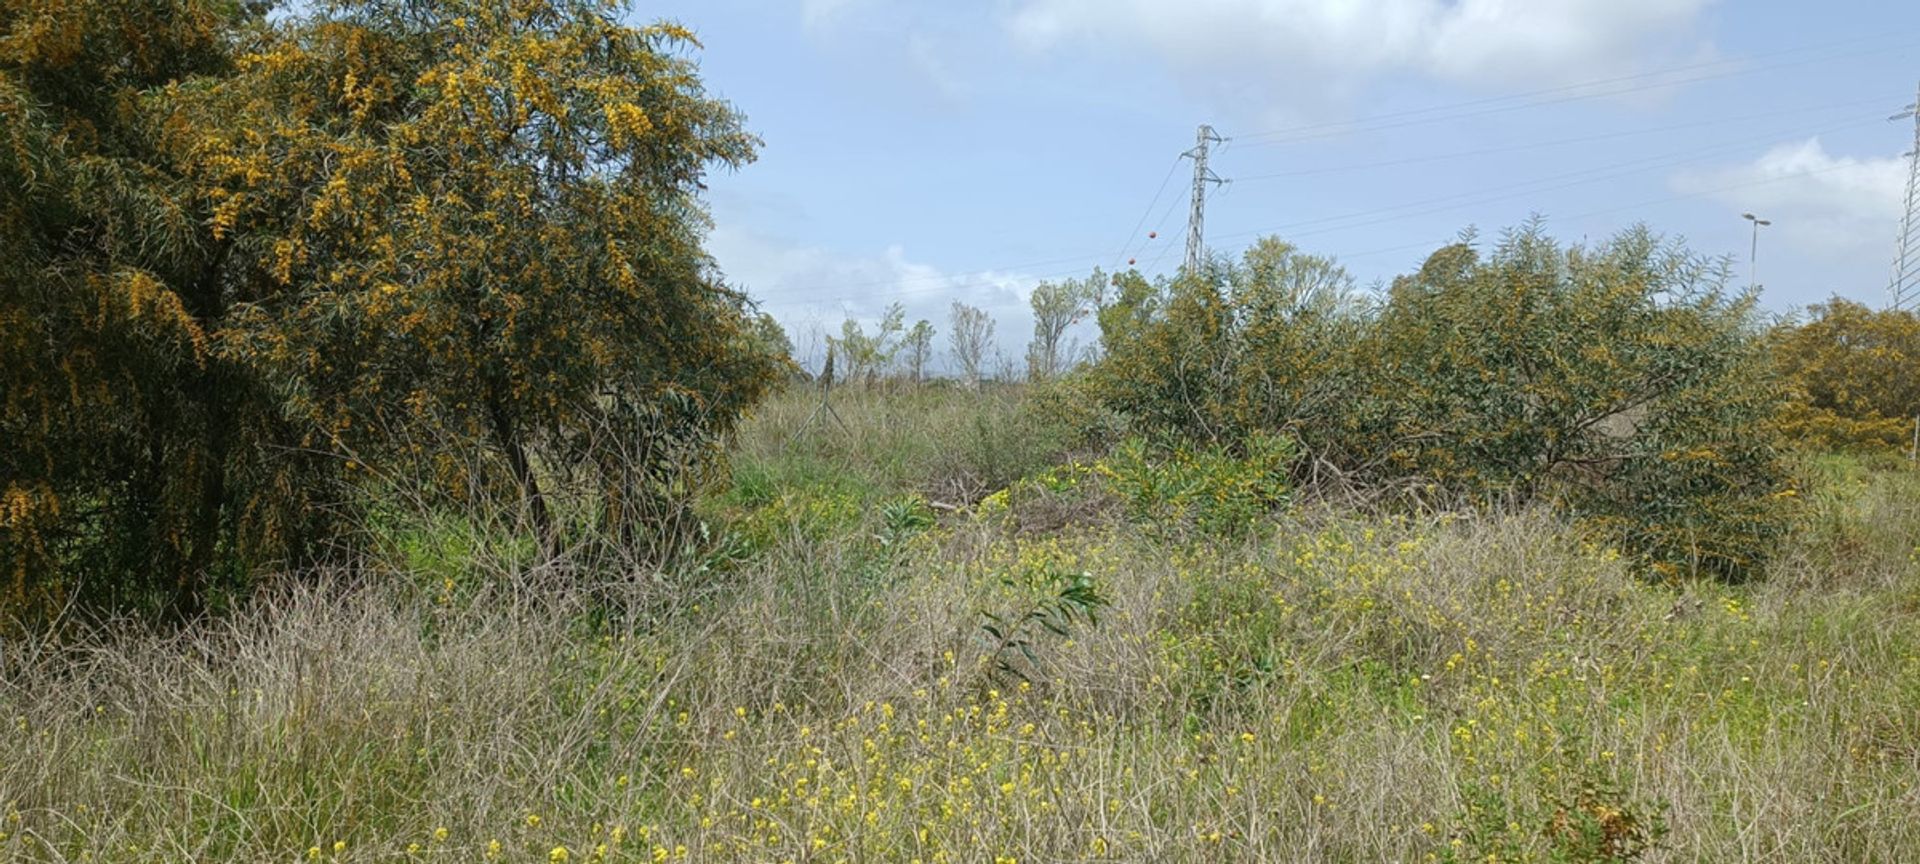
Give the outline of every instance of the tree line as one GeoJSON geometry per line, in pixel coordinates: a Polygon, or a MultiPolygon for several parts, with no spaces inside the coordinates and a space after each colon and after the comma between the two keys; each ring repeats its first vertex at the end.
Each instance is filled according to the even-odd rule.
{"type": "MultiPolygon", "coordinates": [[[[504,501],[545,550],[580,542],[638,543],[685,527],[682,502],[716,464],[742,413],[796,370],[785,334],[705,253],[704,178],[749,163],[760,145],[737,110],[702,89],[692,33],[671,24],[627,25],[624,6],[599,0],[336,0],[284,9],[226,0],[73,0],[56,4],[0,2],[0,573],[0,612],[24,620],[75,607],[189,618],[244,590],[255,572],[308,568],[347,551],[370,484],[401,484],[458,502],[504,501]]],[[[1796,491],[1785,456],[1792,446],[1897,448],[1920,413],[1920,328],[1910,313],[1876,312],[1836,299],[1791,322],[1764,321],[1755,297],[1728,289],[1725,266],[1639,228],[1596,247],[1564,247],[1527,225],[1485,246],[1468,236],[1371,295],[1336,263],[1268,237],[1239,257],[1167,277],[1102,272],[1034,287],[1025,378],[1054,385],[1095,429],[1123,428],[1228,449],[1281,434],[1300,443],[1302,464],[1378,488],[1423,489],[1468,504],[1545,500],[1614,537],[1660,573],[1744,578],[1762,564],[1796,491]],[[1099,342],[1080,351],[1069,334],[1091,317],[1099,342]]],[[[845,379],[928,378],[940,334],[894,304],[871,330],[850,319],[830,341],[845,379]]],[[[995,324],[986,311],[955,301],[945,337],[957,376],[973,387],[991,375],[995,324]]]]}

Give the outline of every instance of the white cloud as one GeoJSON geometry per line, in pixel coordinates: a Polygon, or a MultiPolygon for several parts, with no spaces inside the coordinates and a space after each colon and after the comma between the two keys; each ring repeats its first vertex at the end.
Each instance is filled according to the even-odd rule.
{"type": "Polygon", "coordinates": [[[707,245],[731,284],[744,289],[784,326],[794,344],[797,361],[816,367],[824,355],[826,334],[837,334],[842,321],[850,317],[870,327],[893,301],[904,304],[909,322],[924,318],[935,326],[937,367],[945,369],[947,322],[951,303],[957,299],[988,311],[996,320],[995,345],[1010,358],[1020,357],[1033,327],[1026,296],[1041,278],[1017,272],[950,273],[913,259],[897,244],[870,253],[850,255],[788,242],[750,231],[722,226],[710,235],[707,245]]]}
{"type": "Polygon", "coordinates": [[[1016,0],[1006,25],[1018,40],[1040,51],[1079,42],[1107,49],[1147,51],[1195,89],[1222,97],[1266,93],[1267,101],[1324,102],[1327,88],[1343,92],[1384,74],[1415,73],[1461,83],[1501,85],[1549,85],[1596,80],[1637,71],[1654,62],[1705,51],[1693,31],[1708,0],[1215,0],[1016,0]]]}
{"type": "Polygon", "coordinates": [[[1907,169],[1905,160],[1898,158],[1861,158],[1830,155],[1817,137],[1806,141],[1776,145],[1750,163],[1677,175],[1671,184],[1682,193],[1708,196],[1742,212],[1752,212],[1774,221],[1768,232],[1797,247],[1836,258],[1875,253],[1890,245],[1895,223],[1899,216],[1907,169]]]}

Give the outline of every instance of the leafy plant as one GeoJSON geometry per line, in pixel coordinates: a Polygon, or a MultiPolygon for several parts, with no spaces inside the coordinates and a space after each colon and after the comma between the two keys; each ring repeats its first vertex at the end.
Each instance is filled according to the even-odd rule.
{"type": "Polygon", "coordinates": [[[1771,353],[1791,384],[1794,398],[1785,415],[1787,431],[1796,438],[1827,449],[1885,450],[1910,447],[1916,418],[1920,416],[1920,316],[1909,310],[1875,310],[1838,297],[1809,308],[1809,319],[1780,325],[1772,334],[1771,353]]]}
{"type": "Polygon", "coordinates": [[[1571,736],[1561,747],[1560,757],[1575,766],[1556,787],[1529,795],[1471,780],[1463,787],[1463,807],[1451,839],[1439,860],[1453,864],[1484,861],[1540,860],[1539,852],[1545,852],[1544,860],[1566,864],[1633,864],[1658,849],[1668,833],[1665,802],[1634,796],[1619,783],[1605,767],[1576,755],[1571,736]]]}
{"type": "Polygon", "coordinates": [[[1236,451],[1220,444],[1195,450],[1181,444],[1156,448],[1137,436],[1125,441],[1095,468],[1127,505],[1130,519],[1157,530],[1188,526],[1209,534],[1232,536],[1244,533],[1262,517],[1288,502],[1290,487],[1288,472],[1295,458],[1294,444],[1283,436],[1255,432],[1236,451]]]}
{"type": "Polygon", "coordinates": [[[779,340],[743,295],[720,282],[703,250],[705,172],[750,162],[758,144],[731,106],[706,94],[687,50],[693,34],[677,25],[628,26],[620,3],[346,0],[264,15],[264,4],[171,0],[149,4],[86,0],[42,14],[14,4],[0,13],[0,294],[0,556],[8,608],[83,605],[167,610],[184,619],[203,609],[217,573],[313,563],[340,534],[336,493],[373,469],[426,476],[444,491],[513,502],[552,553],[569,515],[613,536],[658,528],[689,486],[683,457],[712,458],[717,440],[784,370],[779,340]],[[642,459],[606,458],[610,439],[642,459]]]}
{"type": "Polygon", "coordinates": [[[1546,800],[1554,812],[1546,828],[1556,859],[1581,864],[1620,864],[1641,860],[1645,854],[1657,848],[1667,834],[1664,807],[1650,805],[1635,807],[1612,781],[1601,779],[1584,783],[1570,796],[1549,795],[1546,800]]]}
{"type": "Polygon", "coordinates": [[[935,524],[934,514],[928,502],[922,496],[910,495],[885,502],[881,509],[882,525],[878,540],[883,548],[891,549],[898,546],[909,538],[925,531],[935,524]]]}
{"type": "Polygon", "coordinates": [[[1129,273],[1100,317],[1107,356],[1095,374],[1099,399],[1150,433],[1245,453],[1257,435],[1289,435],[1313,458],[1296,464],[1331,467],[1341,477],[1386,487],[1420,485],[1465,504],[1546,501],[1610,535],[1657,573],[1709,575],[1733,582],[1753,575],[1785,528],[1788,483],[1777,416],[1786,392],[1769,366],[1752,296],[1730,292],[1725,262],[1701,258],[1640,228],[1593,247],[1562,247],[1532,223],[1507,233],[1483,255],[1469,238],[1435,252],[1417,272],[1397,279],[1377,307],[1357,302],[1341,268],[1276,240],[1259,244],[1238,263],[1216,262],[1199,272],[1155,285],[1129,273]]]}
{"type": "Polygon", "coordinates": [[[981,613],[984,620],[979,629],[990,639],[989,657],[994,674],[1030,681],[1029,673],[1039,666],[1040,660],[1035,651],[1035,641],[1044,632],[1064,639],[1072,637],[1072,628],[1078,620],[1097,628],[1100,611],[1110,606],[1110,600],[1102,594],[1091,575],[1083,571],[1068,573],[1049,566],[1030,572],[1022,581],[1006,577],[1001,583],[1033,598],[1024,608],[1006,617],[989,611],[981,613]]]}

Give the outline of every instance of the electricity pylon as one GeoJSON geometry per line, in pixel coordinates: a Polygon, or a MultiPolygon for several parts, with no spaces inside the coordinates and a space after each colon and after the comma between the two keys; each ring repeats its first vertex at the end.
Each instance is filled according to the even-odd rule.
{"type": "Polygon", "coordinates": [[[1916,101],[1889,119],[1894,120],[1912,119],[1914,123],[1914,136],[1913,147],[1906,155],[1910,164],[1904,198],[1904,209],[1889,286],[1889,308],[1898,312],[1911,304],[1920,305],[1920,260],[1920,202],[1920,92],[1916,92],[1916,101]]]}
{"type": "Polygon", "coordinates": [[[1203,124],[1198,127],[1196,147],[1182,155],[1194,160],[1194,174],[1184,271],[1188,274],[1198,274],[1204,258],[1204,214],[1206,193],[1208,184],[1219,184],[1225,182],[1208,168],[1209,144],[1223,141],[1209,125],[1203,124]]]}

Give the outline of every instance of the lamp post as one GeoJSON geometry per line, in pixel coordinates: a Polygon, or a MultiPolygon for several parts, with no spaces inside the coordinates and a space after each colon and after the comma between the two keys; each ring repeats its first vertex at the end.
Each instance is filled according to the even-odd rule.
{"type": "Polygon", "coordinates": [[[1743,213],[1743,218],[1753,224],[1750,250],[1750,290],[1757,290],[1757,239],[1759,227],[1771,225],[1771,220],[1758,218],[1754,213],[1743,213]]]}

